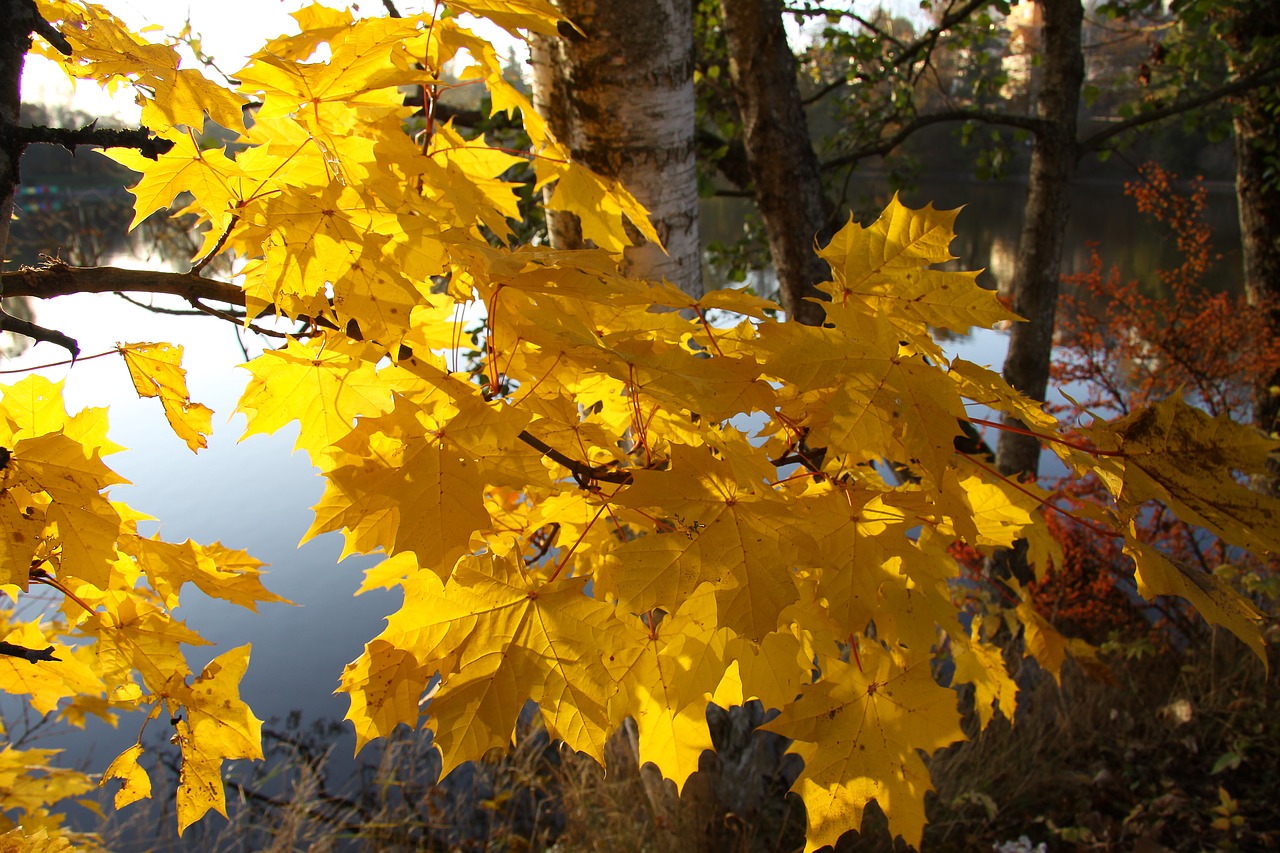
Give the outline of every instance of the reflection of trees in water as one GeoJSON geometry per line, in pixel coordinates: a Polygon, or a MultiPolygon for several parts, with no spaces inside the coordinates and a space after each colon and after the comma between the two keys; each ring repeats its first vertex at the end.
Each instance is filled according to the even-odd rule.
{"type": "Polygon", "coordinates": [[[19,213],[11,228],[9,260],[25,265],[35,265],[45,257],[56,258],[75,266],[97,266],[109,258],[129,250],[130,237],[127,228],[132,214],[129,196],[89,190],[67,190],[52,186],[22,187],[15,201],[19,213]]]}
{"type": "Polygon", "coordinates": [[[190,258],[198,245],[187,221],[172,219],[164,211],[150,217],[130,233],[128,226],[133,216],[133,198],[120,191],[110,193],[94,190],[68,190],[54,186],[36,186],[34,192],[20,193],[15,201],[19,216],[12,224],[8,255],[11,263],[35,265],[47,258],[54,258],[74,266],[99,266],[123,255],[130,255],[144,262],[160,263],[190,258]]]}
{"type": "MultiPolygon", "coordinates": [[[[153,268],[189,260],[199,248],[199,235],[193,228],[192,217],[172,218],[167,211],[156,212],[131,232],[128,227],[133,217],[132,198],[117,189],[115,194],[99,192],[61,192],[56,188],[35,187],[36,193],[20,193],[15,200],[17,218],[11,223],[7,266],[38,265],[54,258],[72,266],[87,267],[107,265],[131,266],[123,257],[132,257],[141,266],[153,268]]],[[[23,352],[31,344],[27,337],[0,332],[0,357],[11,358],[23,352]]],[[[5,311],[14,317],[36,321],[34,302],[25,297],[4,300],[5,311]]]]}
{"type": "MultiPolygon", "coordinates": [[[[10,299],[4,299],[0,305],[9,316],[20,320],[34,321],[34,311],[33,300],[27,297],[19,297],[10,299]]],[[[13,358],[27,349],[31,343],[30,339],[4,331],[0,336],[0,359],[13,358]]]]}
{"type": "MultiPolygon", "coordinates": [[[[122,256],[130,256],[142,265],[153,266],[190,259],[200,244],[187,219],[176,220],[161,211],[130,231],[134,199],[122,187],[134,183],[135,173],[94,152],[83,151],[77,156],[55,145],[38,144],[29,146],[21,161],[21,181],[15,199],[15,219],[11,224],[5,262],[6,267],[35,266],[52,257],[74,266],[120,265],[122,256]]],[[[80,127],[93,123],[96,118],[59,107],[22,104],[22,123],[33,126],[80,127]]],[[[0,357],[12,357],[25,350],[31,342],[24,337],[0,333],[0,357]]],[[[5,299],[4,309],[14,317],[35,320],[33,304],[24,299],[5,299]]]]}

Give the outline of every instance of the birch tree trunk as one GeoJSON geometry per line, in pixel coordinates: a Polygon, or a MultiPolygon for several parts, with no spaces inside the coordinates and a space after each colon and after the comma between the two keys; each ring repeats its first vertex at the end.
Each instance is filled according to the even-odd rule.
{"type": "Polygon", "coordinates": [[[828,277],[827,265],[815,255],[815,241],[828,219],[828,206],[823,195],[819,163],[811,139],[797,84],[797,62],[785,35],[782,0],[721,0],[720,4],[730,59],[730,74],[742,122],[748,169],[753,183],[755,201],[765,223],[773,264],[779,283],[781,302],[789,317],[810,325],[820,325],[825,315],[821,306],[804,298],[821,296],[814,286],[828,277]]]}
{"type": "MultiPolygon", "coordinates": [[[[1042,0],[1043,24],[1040,95],[1037,106],[1038,127],[1035,133],[1028,191],[1011,291],[1014,311],[1028,321],[1014,324],[1003,374],[1014,387],[1037,400],[1045,400],[1059,289],[1062,252],[1070,201],[1070,186],[1077,162],[1077,119],[1084,76],[1082,45],[1083,4],[1078,0],[1042,0]]],[[[1001,431],[997,448],[997,467],[1005,476],[1036,475],[1041,447],[1036,439],[1010,431],[1001,431]]],[[[1026,426],[1012,418],[1006,418],[1007,425],[1020,429],[1026,426]]]]}
{"type": "MultiPolygon", "coordinates": [[[[615,0],[559,0],[558,7],[582,32],[555,38],[540,36],[533,40],[534,104],[559,139],[569,146],[575,159],[599,173],[622,182],[649,211],[667,252],[650,243],[628,249],[624,262],[629,273],[641,277],[667,280],[694,296],[702,295],[694,128],[692,0],[649,0],[640,3],[615,0]]],[[[548,226],[553,246],[571,248],[583,246],[580,227],[573,215],[548,211],[548,226]]]]}

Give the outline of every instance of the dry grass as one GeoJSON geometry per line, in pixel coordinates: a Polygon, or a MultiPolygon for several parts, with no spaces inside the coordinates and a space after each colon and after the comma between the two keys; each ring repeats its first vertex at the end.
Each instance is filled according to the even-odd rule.
{"type": "MultiPolygon", "coordinates": [[[[1101,684],[1068,667],[1060,687],[1048,678],[1023,694],[1016,726],[998,718],[981,736],[938,754],[930,764],[938,794],[931,796],[924,850],[976,850],[1025,835],[1053,850],[1135,850],[1263,849],[1280,842],[1280,722],[1273,710],[1275,689],[1255,657],[1221,632],[1204,649],[1114,664],[1115,684],[1101,684]],[[1222,788],[1235,805],[1223,805],[1222,788]]],[[[559,853],[702,851],[802,851],[803,813],[785,792],[795,767],[764,768],[758,759],[740,763],[765,776],[752,805],[733,807],[733,762],[704,753],[703,770],[691,777],[681,798],[638,770],[626,731],[609,743],[609,770],[550,741],[537,725],[522,726],[515,748],[435,785],[441,765],[428,737],[405,732],[382,745],[374,760],[341,780],[331,776],[332,726],[302,730],[296,722],[269,730],[269,763],[235,772],[228,793],[230,821],[204,820],[179,840],[162,780],[151,806],[111,818],[102,832],[110,848],[123,851],[553,850],[559,853]]],[[[891,850],[882,814],[869,809],[864,835],[846,834],[839,850],[891,850]]]]}

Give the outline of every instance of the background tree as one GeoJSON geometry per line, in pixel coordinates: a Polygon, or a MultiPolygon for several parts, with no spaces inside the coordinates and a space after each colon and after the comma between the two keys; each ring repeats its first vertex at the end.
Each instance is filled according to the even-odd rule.
{"type": "MultiPolygon", "coordinates": [[[[703,291],[695,162],[692,9],[690,0],[664,0],[652,3],[596,2],[592,0],[560,0],[557,7],[567,20],[561,36],[535,35],[531,43],[535,106],[555,134],[579,162],[631,189],[648,210],[664,248],[641,240],[627,252],[628,263],[638,276],[666,279],[697,298],[703,291]]],[[[574,214],[552,208],[547,217],[552,246],[581,249],[585,240],[574,214]]]]}
{"type": "MultiPolygon", "coordinates": [[[[1275,82],[1242,93],[1233,123],[1237,172],[1236,181],[1245,272],[1245,290],[1252,305],[1269,316],[1273,335],[1280,336],[1280,132],[1277,119],[1280,115],[1280,99],[1275,82]]],[[[1270,68],[1280,44],[1280,8],[1269,2],[1238,2],[1207,9],[1212,21],[1224,30],[1224,40],[1232,52],[1229,62],[1233,73],[1256,76],[1270,68]]],[[[1255,420],[1263,430],[1274,435],[1280,422],[1280,370],[1262,379],[1257,385],[1254,404],[1255,420]]],[[[1189,30],[1204,20],[1205,4],[1185,14],[1189,30]]]]}
{"type": "MultiPolygon", "coordinates": [[[[839,100],[835,129],[823,143],[830,149],[822,161],[823,189],[803,191],[806,199],[827,193],[844,201],[849,176],[859,163],[896,152],[916,135],[946,123],[1011,129],[1031,139],[1032,151],[1014,277],[1006,289],[1016,312],[1029,320],[1012,328],[1006,372],[1013,385],[1038,400],[1046,392],[1070,186],[1083,157],[1107,150],[1143,128],[1219,104],[1236,94],[1263,86],[1275,77],[1276,67],[1271,58],[1214,78],[1200,77],[1160,98],[1150,93],[1187,68],[1140,33],[1168,33],[1177,20],[1143,2],[1103,4],[1091,24],[1081,0],[1047,0],[1017,4],[953,0],[929,5],[932,23],[918,34],[905,22],[859,15],[854,9],[830,4],[770,4],[771,32],[782,33],[782,14],[827,21],[808,68],[817,80],[814,92],[805,99],[794,76],[776,61],[766,68],[762,38],[751,44],[758,77],[770,76],[776,88],[768,104],[806,104],[811,111],[823,109],[824,101],[839,100]],[[1114,43],[1135,44],[1165,59],[1152,65],[1116,67],[1114,43]],[[1087,102],[1122,110],[1102,121],[1079,123],[1087,102]],[[1091,27],[1099,47],[1084,51],[1084,32],[1091,27]],[[1130,103],[1118,103],[1114,93],[1128,90],[1130,103]],[[1009,77],[1021,67],[1020,80],[1009,77]]],[[[741,186],[750,149],[734,150],[733,122],[717,118],[713,125],[731,129],[728,141],[704,129],[703,151],[711,151],[723,177],[741,186]]],[[[1013,430],[1000,435],[999,466],[1006,473],[1035,474],[1040,449],[1035,441],[1013,430]]],[[[726,116],[724,84],[704,76],[704,89],[711,90],[703,114],[726,116]]],[[[792,144],[796,186],[808,186],[807,157],[792,144]]],[[[1004,171],[1011,148],[997,146],[987,166],[1004,171]]],[[[763,7],[743,3],[740,15],[751,9],[759,29],[763,7]]],[[[735,106],[744,94],[739,76],[732,79],[735,106]]],[[[703,15],[704,26],[723,26],[719,18],[703,15]]],[[[800,127],[795,117],[772,127],[800,127]]],[[[705,38],[699,43],[715,49],[716,39],[705,38]]],[[[770,234],[781,234],[780,226],[765,227],[770,234]]],[[[759,186],[752,187],[758,202],[763,199],[759,186]]],[[[740,109],[727,117],[743,121],[740,109]]]]}

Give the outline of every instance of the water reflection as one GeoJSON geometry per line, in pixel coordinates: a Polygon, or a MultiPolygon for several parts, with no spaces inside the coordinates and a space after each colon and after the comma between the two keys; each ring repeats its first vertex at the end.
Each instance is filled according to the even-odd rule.
{"type": "MultiPolygon", "coordinates": [[[[1119,268],[1122,282],[1137,278],[1150,295],[1159,295],[1160,284],[1153,271],[1179,263],[1177,248],[1158,226],[1139,214],[1118,183],[1079,184],[1073,188],[1071,214],[1064,243],[1063,274],[1088,271],[1092,245],[1096,243],[1105,265],[1119,268]]],[[[999,289],[1011,280],[1015,263],[1026,186],[1011,181],[987,182],[925,176],[917,188],[900,193],[902,202],[915,209],[931,203],[939,210],[962,208],[956,222],[957,237],[950,250],[958,259],[947,266],[954,269],[983,269],[978,282],[989,289],[999,289]]],[[[1235,190],[1228,184],[1210,184],[1205,218],[1212,230],[1220,261],[1209,271],[1204,283],[1212,291],[1241,292],[1243,277],[1235,190]]],[[[738,198],[713,198],[702,201],[703,244],[732,243],[742,237],[751,202],[738,198]]],[[[853,180],[856,220],[865,224],[873,220],[892,195],[883,183],[872,177],[853,180]]],[[[777,288],[766,274],[757,272],[752,284],[777,288]]],[[[711,270],[713,286],[724,286],[723,270],[711,270]]]]}

